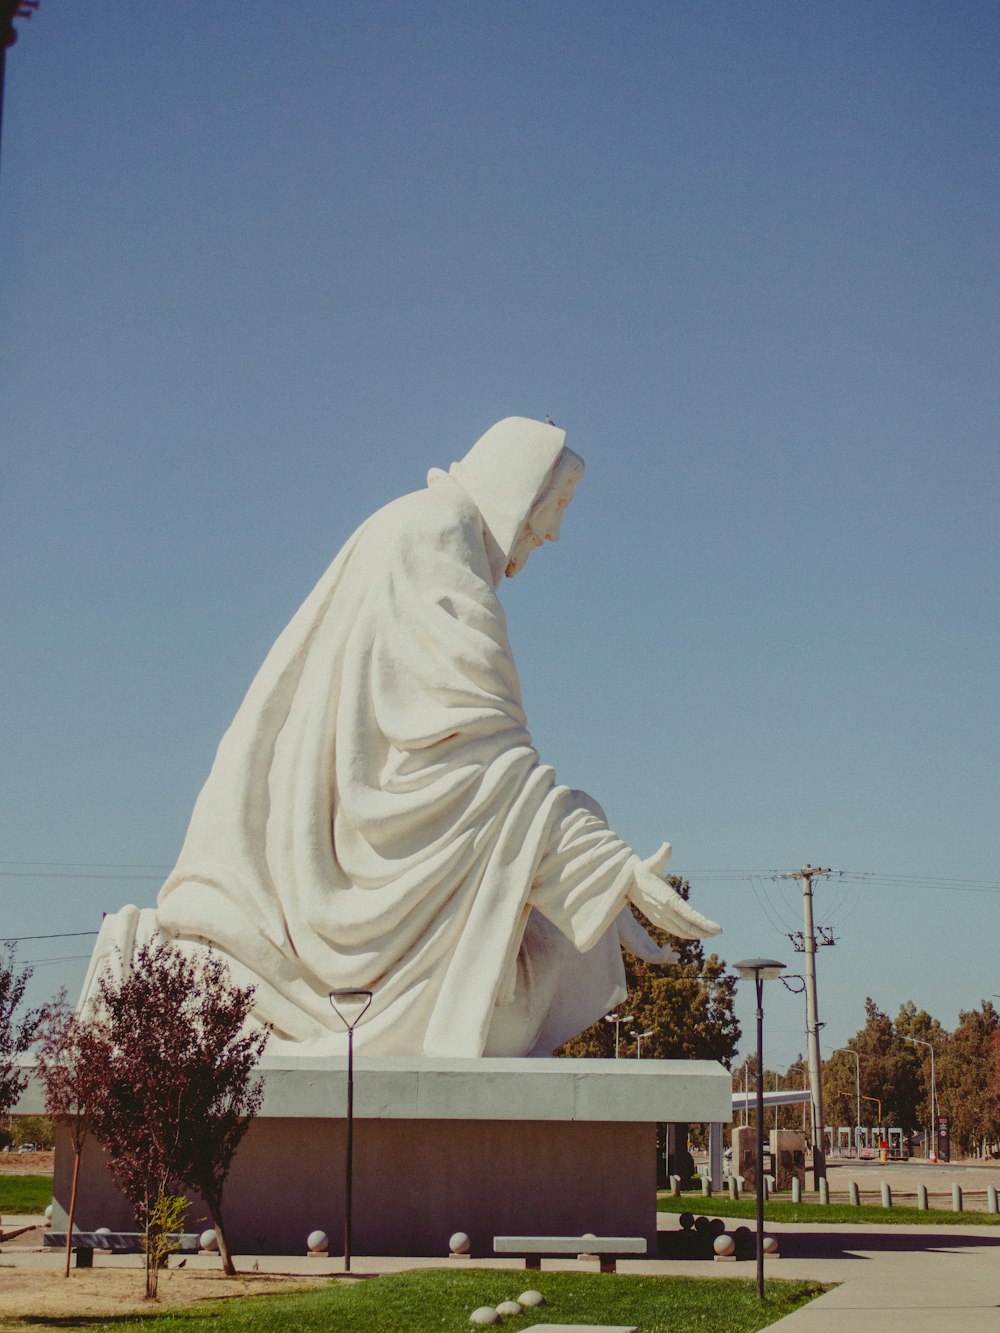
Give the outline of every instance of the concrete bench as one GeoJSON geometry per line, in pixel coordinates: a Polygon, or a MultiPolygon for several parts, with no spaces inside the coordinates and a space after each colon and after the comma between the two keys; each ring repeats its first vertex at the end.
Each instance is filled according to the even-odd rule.
{"type": "MultiPolygon", "coordinates": [[[[72,1244],[76,1257],[76,1268],[88,1268],[93,1266],[93,1255],[95,1248],[116,1253],[143,1253],[143,1233],[102,1231],[88,1232],[74,1230],[72,1244]]],[[[171,1233],[170,1239],[174,1246],[174,1252],[197,1253],[199,1249],[199,1233],[171,1233]]],[[[48,1231],[43,1238],[43,1246],[65,1248],[68,1233],[48,1231]]]]}
{"type": "Polygon", "coordinates": [[[507,1254],[525,1257],[525,1269],[540,1270],[542,1257],[597,1255],[601,1272],[612,1273],[616,1271],[616,1261],[619,1256],[632,1255],[643,1255],[648,1251],[645,1237],[600,1237],[588,1236],[495,1236],[493,1242],[494,1253],[498,1255],[507,1254]]]}

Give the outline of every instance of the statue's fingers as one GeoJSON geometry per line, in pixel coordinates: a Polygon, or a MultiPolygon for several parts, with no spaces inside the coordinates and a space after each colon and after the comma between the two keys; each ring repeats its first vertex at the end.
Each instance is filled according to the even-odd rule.
{"type": "Polygon", "coordinates": [[[669,860],[672,852],[671,844],[666,840],[654,855],[648,863],[651,869],[658,873],[660,873],[669,860]]]}
{"type": "Polygon", "coordinates": [[[699,939],[719,935],[722,929],[720,925],[700,913],[678,894],[663,904],[663,908],[658,923],[672,934],[684,939],[699,939]]]}

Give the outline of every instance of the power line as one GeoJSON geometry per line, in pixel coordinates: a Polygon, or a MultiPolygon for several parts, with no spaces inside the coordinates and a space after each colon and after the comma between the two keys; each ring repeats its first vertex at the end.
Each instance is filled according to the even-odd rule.
{"type": "MultiPolygon", "coordinates": [[[[1000,882],[992,880],[905,875],[870,871],[831,870],[830,874],[844,884],[880,885],[889,889],[904,888],[919,890],[994,893],[1000,893],[1000,882]]],[[[684,876],[692,882],[753,882],[763,879],[780,880],[783,876],[780,871],[769,869],[762,871],[690,871],[684,876]]]]}
{"type": "Polygon", "coordinates": [[[23,871],[10,871],[0,870],[0,877],[20,879],[53,879],[98,880],[106,882],[116,880],[122,880],[133,882],[141,880],[145,881],[162,882],[165,874],[134,874],[130,875],[114,874],[100,874],[69,872],[23,871]]]}
{"type": "Polygon", "coordinates": [[[100,931],[94,930],[87,931],[13,937],[0,938],[0,944],[9,943],[17,943],[26,941],[43,940],[63,938],[73,938],[98,935],[100,931]]]}
{"type": "Polygon", "coordinates": [[[772,910],[772,906],[769,902],[764,880],[760,877],[755,877],[751,882],[751,886],[763,914],[778,934],[787,934],[786,926],[780,918],[780,914],[776,915],[772,910]]]}
{"type": "MultiPolygon", "coordinates": [[[[171,866],[152,863],[109,863],[85,861],[40,861],[0,859],[0,876],[11,878],[73,878],[152,879],[163,878],[170,873],[171,866]],[[138,872],[131,875],[89,875],[89,871],[126,871],[138,872]]],[[[889,888],[906,888],[969,892],[1000,893],[1000,881],[957,877],[939,877],[832,869],[830,874],[845,884],[881,884],[889,888]]],[[[701,881],[756,882],[764,879],[779,880],[783,873],[774,868],[760,869],[744,869],[691,871],[684,878],[701,881]]]]}
{"type": "Polygon", "coordinates": [[[114,863],[94,862],[78,860],[65,861],[47,860],[16,860],[0,858],[0,866],[41,867],[56,866],[62,868],[82,867],[86,869],[123,869],[156,870],[164,869],[163,865],[152,863],[114,863]]]}
{"type": "Polygon", "coordinates": [[[64,956],[36,959],[27,959],[22,961],[27,965],[35,966],[44,964],[59,963],[66,963],[80,961],[86,961],[90,959],[92,955],[89,954],[85,955],[64,956]]]}

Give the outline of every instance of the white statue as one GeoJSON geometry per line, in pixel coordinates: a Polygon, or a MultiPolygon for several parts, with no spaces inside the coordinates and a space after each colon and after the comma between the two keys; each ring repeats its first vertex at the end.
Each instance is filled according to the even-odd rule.
{"type": "Polygon", "coordinates": [[[511,417],[492,427],[450,472],[431,471],[427,487],[381,508],[352,536],[273,647],[218,749],[214,766],[196,804],[181,855],[153,910],[126,909],[105,921],[83,995],[91,994],[98,971],[157,934],[194,950],[208,943],[229,962],[236,980],[256,986],[255,1015],[273,1028],[270,1049],[332,1054],[345,1050],[343,1030],[329,1003],[329,991],[350,986],[373,990],[373,1002],[355,1037],[359,1052],[443,1056],[546,1055],[625,998],[621,946],[650,961],[670,961],[632,916],[629,900],[672,934],[692,939],[718,933],[719,927],[693,910],[660,876],[670,845],[643,861],[608,829],[603,812],[587,795],[561,786],[531,745],[497,585],[523,568],[533,549],[555,539],[584,465],[553,425],[511,417]]]}

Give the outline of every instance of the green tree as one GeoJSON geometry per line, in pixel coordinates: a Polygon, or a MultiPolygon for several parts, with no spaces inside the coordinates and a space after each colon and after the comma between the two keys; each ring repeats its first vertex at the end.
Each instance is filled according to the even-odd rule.
{"type": "Polygon", "coordinates": [[[13,942],[8,942],[0,952],[0,1116],[6,1115],[17,1101],[28,1082],[28,1074],[21,1064],[21,1057],[29,1050],[40,1022],[40,1010],[21,1011],[26,985],[32,974],[30,967],[17,968],[15,958],[16,950],[13,942]]]}
{"type": "Polygon", "coordinates": [[[926,1127],[932,1138],[935,1132],[932,1122],[932,1105],[931,1054],[924,1042],[929,1043],[934,1052],[935,1070],[937,1075],[937,1061],[948,1040],[948,1034],[940,1022],[925,1010],[917,1010],[915,1003],[911,999],[901,1004],[895,1025],[896,1034],[904,1041],[920,1070],[920,1089],[915,1111],[918,1127],[926,1127]],[[907,1043],[906,1038],[916,1039],[907,1043]]]}
{"type": "MultiPolygon", "coordinates": [[[[846,1045],[859,1053],[862,1097],[877,1097],[881,1103],[883,1126],[898,1126],[907,1136],[921,1126],[920,1110],[924,1093],[920,1054],[921,1048],[904,1042],[891,1019],[868,997],[865,1002],[866,1024],[846,1045]]],[[[846,1109],[844,1099],[849,1086],[853,1106],[854,1060],[842,1054],[834,1067],[835,1075],[831,1090],[824,1089],[824,1104],[832,1109],[846,1109]]],[[[871,1126],[876,1124],[877,1109],[872,1102],[862,1100],[861,1123],[871,1126]]],[[[830,1123],[853,1124],[854,1112],[852,1108],[845,1119],[831,1119],[830,1123]]]]}
{"type": "MultiPolygon", "coordinates": [[[[990,1042],[990,1054],[989,1058],[990,1068],[987,1086],[990,1096],[994,1099],[994,1103],[1000,1105],[1000,1029],[993,1032],[990,1042]]],[[[993,1148],[995,1152],[1000,1134],[995,1136],[993,1148]]]]}
{"type": "MultiPolygon", "coordinates": [[[[628,994],[619,1011],[633,1019],[621,1032],[622,1056],[635,1051],[628,1033],[632,1031],[652,1033],[642,1042],[643,1057],[718,1060],[730,1068],[742,1033],[735,1015],[736,976],[727,972],[725,962],[714,953],[706,957],[701,941],[679,940],[649,922],[637,910],[636,915],[657,943],[670,945],[679,955],[679,962],[656,966],[626,955],[624,959],[628,994]]],[[[555,1051],[556,1055],[574,1057],[610,1057],[614,1055],[615,1027],[602,1019],[555,1051]]],[[[684,899],[689,898],[690,884],[674,875],[667,880],[684,899]]]]}
{"type": "Polygon", "coordinates": [[[29,1143],[34,1144],[37,1150],[42,1151],[50,1150],[54,1147],[55,1127],[51,1118],[47,1115],[13,1116],[11,1130],[12,1142],[18,1147],[29,1143]]]}
{"type": "Polygon", "coordinates": [[[983,1156],[1000,1138],[1000,1102],[995,1085],[994,1042],[1000,1028],[1000,1015],[989,1000],[983,1000],[980,1009],[960,1012],[959,1025],[936,1053],[936,1071],[938,1113],[949,1117],[952,1150],[965,1155],[983,1156]]]}
{"type": "Polygon", "coordinates": [[[901,1004],[895,1023],[897,1034],[931,1042],[935,1048],[946,1039],[948,1034],[939,1021],[924,1010],[917,1010],[915,1003],[911,1000],[901,1004]]]}

